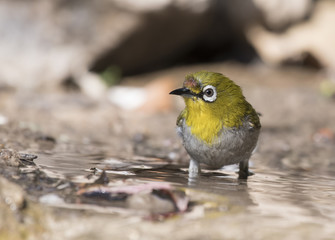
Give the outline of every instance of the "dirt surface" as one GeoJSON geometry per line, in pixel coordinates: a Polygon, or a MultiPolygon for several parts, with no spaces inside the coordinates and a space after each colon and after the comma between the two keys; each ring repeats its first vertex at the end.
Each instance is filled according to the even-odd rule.
{"type": "MultiPolygon", "coordinates": [[[[0,223],[0,239],[111,239],[165,239],[182,239],[266,239],[331,239],[335,232],[331,223],[335,221],[335,212],[333,208],[335,172],[335,121],[334,100],[323,96],[319,89],[324,77],[323,73],[297,68],[271,69],[260,65],[241,65],[233,63],[181,67],[125,79],[123,84],[141,86],[168,78],[172,89],[166,89],[166,96],[158,96],[163,101],[172,101],[172,108],[149,108],[156,101],[150,100],[147,108],[129,111],[116,107],[105,98],[93,100],[78,92],[70,92],[60,89],[44,92],[25,92],[12,89],[1,89],[0,100],[1,118],[0,133],[1,141],[0,214],[7,217],[0,223]],[[251,159],[251,168],[255,174],[246,182],[237,180],[234,168],[217,171],[205,171],[199,179],[188,179],[187,169],[188,157],[175,132],[175,119],[183,107],[183,100],[167,95],[174,87],[180,86],[186,74],[203,69],[224,73],[240,85],[249,101],[261,115],[262,131],[257,152],[251,159]]],[[[157,90],[161,85],[156,83],[157,90]]]]}

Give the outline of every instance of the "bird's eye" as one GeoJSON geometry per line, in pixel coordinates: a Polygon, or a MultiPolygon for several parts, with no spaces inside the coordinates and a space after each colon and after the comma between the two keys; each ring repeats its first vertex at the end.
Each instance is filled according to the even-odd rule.
{"type": "Polygon", "coordinates": [[[213,89],[208,89],[203,93],[208,97],[212,97],[214,93],[213,89]]]}
{"type": "Polygon", "coordinates": [[[208,86],[204,87],[203,92],[203,99],[208,102],[214,102],[216,100],[217,94],[216,89],[215,87],[211,85],[206,85],[208,86]]]}

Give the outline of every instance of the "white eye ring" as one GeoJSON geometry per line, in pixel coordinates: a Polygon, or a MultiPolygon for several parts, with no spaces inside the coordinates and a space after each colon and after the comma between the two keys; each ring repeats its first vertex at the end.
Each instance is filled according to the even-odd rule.
{"type": "Polygon", "coordinates": [[[217,96],[217,92],[215,87],[211,85],[208,85],[204,87],[202,93],[203,91],[203,99],[207,102],[214,102],[216,100],[217,96]]]}

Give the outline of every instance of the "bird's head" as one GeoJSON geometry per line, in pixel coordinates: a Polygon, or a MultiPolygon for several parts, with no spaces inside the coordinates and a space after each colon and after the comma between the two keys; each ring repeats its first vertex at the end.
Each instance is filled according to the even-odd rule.
{"type": "Polygon", "coordinates": [[[233,126],[240,123],[241,119],[245,113],[248,104],[243,95],[241,88],[228,78],[219,73],[205,71],[202,71],[187,75],[183,84],[183,87],[170,92],[170,94],[179,95],[183,97],[186,105],[186,109],[189,113],[204,114],[213,117],[226,120],[228,126],[233,126]]]}

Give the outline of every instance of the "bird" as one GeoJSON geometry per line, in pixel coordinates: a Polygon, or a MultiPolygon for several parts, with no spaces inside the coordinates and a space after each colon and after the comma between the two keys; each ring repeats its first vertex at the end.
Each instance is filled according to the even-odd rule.
{"type": "Polygon", "coordinates": [[[201,71],[186,75],[182,88],[175,89],[169,94],[182,96],[185,103],[185,107],[178,117],[176,122],[178,135],[180,135],[184,146],[190,158],[189,169],[189,176],[192,177],[198,176],[201,172],[201,164],[207,165],[209,169],[219,169],[226,165],[239,164],[238,179],[245,179],[254,174],[249,171],[249,160],[257,145],[261,127],[259,115],[250,103],[245,99],[240,86],[227,77],[220,73],[205,71],[201,71]]]}

